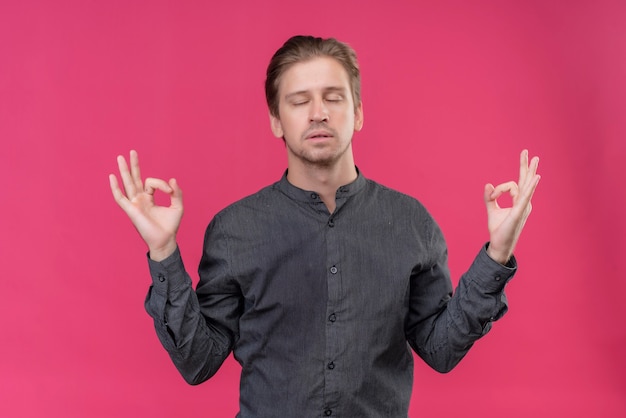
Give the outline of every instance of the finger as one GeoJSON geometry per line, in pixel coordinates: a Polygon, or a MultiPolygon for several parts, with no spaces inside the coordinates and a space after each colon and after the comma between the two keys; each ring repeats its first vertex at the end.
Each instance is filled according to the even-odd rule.
{"type": "Polygon", "coordinates": [[[515,212],[519,214],[523,226],[524,221],[529,215],[532,209],[532,205],[531,200],[539,180],[541,176],[537,175],[531,176],[529,174],[529,179],[528,183],[521,189],[520,194],[518,198],[514,200],[513,204],[513,208],[515,212]]]}
{"type": "Polygon", "coordinates": [[[117,204],[125,211],[127,211],[127,209],[130,204],[129,200],[125,196],[120,188],[116,177],[114,174],[110,174],[109,177],[110,187],[114,198],[117,204]]]}
{"type": "Polygon", "coordinates": [[[171,199],[171,207],[183,208],[182,194],[182,191],[178,185],[177,180],[173,178],[169,180],[169,184],[172,190],[171,199]]]}
{"type": "Polygon", "coordinates": [[[528,176],[530,177],[530,181],[532,182],[533,180],[532,178],[537,175],[538,166],[539,162],[539,157],[535,156],[536,157],[533,157],[530,164],[528,176]]]}
{"type": "Polygon", "coordinates": [[[495,189],[493,185],[489,183],[485,185],[484,192],[484,200],[488,211],[499,208],[499,206],[496,199],[492,198],[492,195],[495,189]]]}
{"type": "Polygon", "coordinates": [[[520,203],[526,205],[530,204],[530,202],[533,196],[537,186],[541,178],[541,176],[537,174],[533,174],[535,175],[530,176],[527,182],[521,190],[520,197],[520,203]]]}
{"type": "Polygon", "coordinates": [[[129,170],[128,166],[124,157],[120,155],[117,158],[118,166],[124,190],[128,199],[132,199],[136,195],[137,191],[129,170]]]}
{"type": "Polygon", "coordinates": [[[537,173],[538,166],[539,162],[539,158],[535,156],[530,162],[527,174],[525,179],[523,183],[520,183],[521,194],[525,195],[529,192],[533,192],[536,187],[540,177],[537,173]]]}
{"type": "Polygon", "coordinates": [[[142,190],[143,188],[141,176],[140,171],[138,155],[135,150],[130,150],[130,169],[132,179],[135,186],[136,190],[142,190]]]}
{"type": "Polygon", "coordinates": [[[172,194],[173,190],[168,183],[161,179],[153,178],[146,178],[144,185],[144,191],[152,196],[157,189],[167,194],[172,194]]]}
{"type": "Polygon", "coordinates": [[[503,183],[496,186],[493,190],[491,194],[491,199],[496,199],[504,193],[509,192],[514,199],[518,196],[519,192],[519,188],[517,184],[513,181],[508,181],[510,182],[503,183]]]}
{"type": "Polygon", "coordinates": [[[520,154],[520,166],[519,179],[518,184],[524,184],[525,181],[527,176],[528,170],[528,150],[524,149],[520,154]]]}
{"type": "Polygon", "coordinates": [[[120,189],[117,180],[116,176],[113,174],[109,174],[109,180],[110,186],[113,196],[116,201],[122,198],[124,198],[123,194],[120,189]]]}

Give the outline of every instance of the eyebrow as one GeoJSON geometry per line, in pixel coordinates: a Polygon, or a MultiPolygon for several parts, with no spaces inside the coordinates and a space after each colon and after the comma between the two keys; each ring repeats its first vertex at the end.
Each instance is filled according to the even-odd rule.
{"type": "MultiPolygon", "coordinates": [[[[345,87],[331,86],[323,88],[323,91],[325,94],[330,93],[337,93],[346,94],[347,90],[345,87]]],[[[293,92],[286,95],[285,94],[285,99],[287,99],[298,96],[305,95],[309,94],[311,92],[308,90],[301,90],[299,91],[293,92]]]]}

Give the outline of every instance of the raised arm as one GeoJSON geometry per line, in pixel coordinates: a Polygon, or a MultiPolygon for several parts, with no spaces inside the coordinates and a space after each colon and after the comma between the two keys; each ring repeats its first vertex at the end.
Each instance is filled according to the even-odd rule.
{"type": "Polygon", "coordinates": [[[500,184],[495,187],[491,184],[485,185],[484,198],[487,207],[488,221],[488,226],[490,237],[490,242],[487,252],[490,257],[501,264],[506,264],[512,255],[523,228],[532,208],[531,199],[541,177],[537,173],[539,158],[534,156],[529,164],[528,150],[523,150],[520,155],[520,173],[518,183],[512,181],[500,184]],[[501,208],[496,200],[503,194],[508,192],[512,198],[512,208],[501,208]]]}
{"type": "Polygon", "coordinates": [[[136,151],[132,150],[130,154],[130,170],[124,157],[120,155],[116,158],[124,191],[122,191],[114,174],[109,175],[110,186],[115,200],[128,216],[142,238],[146,243],[149,249],[151,260],[162,261],[176,250],[176,236],[183,213],[182,192],[175,179],[171,179],[167,182],[163,180],[154,178],[146,178],[144,183],[141,177],[138,156],[136,151]],[[154,194],[157,190],[170,195],[170,207],[155,205],[154,194]]]}
{"type": "Polygon", "coordinates": [[[447,253],[443,237],[438,231],[432,246],[438,256],[432,267],[419,271],[411,280],[411,308],[407,324],[407,339],[418,354],[433,368],[442,372],[450,371],[464,356],[476,340],[488,333],[492,323],[502,317],[509,308],[504,292],[505,285],[514,276],[517,266],[512,254],[531,209],[531,199],[540,177],[537,173],[538,157],[528,161],[528,153],[525,149],[520,155],[520,178],[518,184],[512,181],[495,186],[489,184],[485,186],[485,201],[487,206],[490,241],[487,250],[482,249],[466,273],[462,276],[452,298],[447,265],[447,253]],[[513,199],[512,208],[501,208],[496,201],[505,192],[510,192],[513,199]]]}
{"type": "MultiPolygon", "coordinates": [[[[222,306],[218,302],[216,308],[201,310],[197,296],[192,286],[192,280],[186,271],[176,243],[176,235],[183,213],[182,192],[174,179],[167,181],[149,177],[142,181],[137,153],[130,151],[130,167],[124,157],[118,155],[117,160],[123,191],[114,173],[109,176],[111,190],[116,201],[129,217],[150,251],[149,267],[153,282],[145,300],[145,309],[153,319],[156,332],[162,344],[185,380],[191,384],[198,384],[212,376],[230,353],[236,332],[237,323],[225,325],[221,313],[222,306]],[[170,206],[158,206],[154,200],[154,194],[157,190],[170,195],[170,206]]],[[[239,295],[221,299],[236,312],[239,306],[239,295]]],[[[214,269],[207,268],[207,275],[219,281],[222,273],[214,269]]],[[[217,238],[216,243],[222,242],[217,238]]]]}

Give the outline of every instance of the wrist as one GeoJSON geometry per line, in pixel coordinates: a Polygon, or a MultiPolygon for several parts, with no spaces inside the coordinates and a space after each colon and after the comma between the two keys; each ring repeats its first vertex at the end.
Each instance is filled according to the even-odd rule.
{"type": "Polygon", "coordinates": [[[487,247],[486,251],[488,256],[493,260],[497,262],[502,265],[507,265],[511,257],[511,252],[507,251],[500,251],[496,249],[495,249],[489,244],[487,244],[487,247]]]}
{"type": "Polygon", "coordinates": [[[161,247],[155,248],[149,248],[149,258],[154,261],[159,262],[163,261],[174,253],[177,247],[176,241],[172,241],[161,247]]]}

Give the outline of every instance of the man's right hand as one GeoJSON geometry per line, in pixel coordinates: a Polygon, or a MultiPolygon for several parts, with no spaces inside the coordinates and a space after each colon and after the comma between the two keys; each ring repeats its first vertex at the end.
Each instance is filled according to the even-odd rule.
{"type": "Polygon", "coordinates": [[[133,150],[130,153],[130,171],[124,156],[118,156],[117,161],[124,191],[122,191],[114,174],[109,174],[110,186],[114,197],[119,206],[124,210],[143,239],[149,247],[150,258],[156,261],[161,261],[171,255],[176,249],[176,234],[180,224],[183,212],[182,192],[175,179],[170,179],[168,183],[163,180],[154,178],[146,178],[145,184],[141,178],[137,152],[133,150]],[[154,194],[156,189],[170,195],[170,207],[155,205],[154,194]]]}

